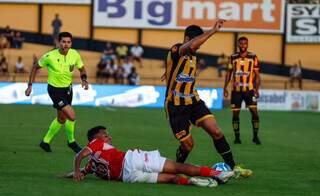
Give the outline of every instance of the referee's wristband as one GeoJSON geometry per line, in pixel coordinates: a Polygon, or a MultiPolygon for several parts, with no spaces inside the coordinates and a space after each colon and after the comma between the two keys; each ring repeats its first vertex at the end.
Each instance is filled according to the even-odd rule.
{"type": "Polygon", "coordinates": [[[82,82],[83,81],[87,81],[87,75],[86,74],[82,74],[81,77],[82,82]]]}

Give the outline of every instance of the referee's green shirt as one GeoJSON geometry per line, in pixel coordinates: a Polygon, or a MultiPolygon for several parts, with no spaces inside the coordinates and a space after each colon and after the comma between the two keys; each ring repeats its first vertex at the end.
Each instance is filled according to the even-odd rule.
{"type": "Polygon", "coordinates": [[[39,66],[42,67],[47,67],[48,71],[48,84],[58,88],[67,87],[72,83],[73,73],[73,71],[75,67],[79,69],[83,67],[83,62],[82,62],[80,54],[74,49],[69,49],[67,55],[64,55],[60,54],[59,49],[55,49],[51,51],[50,51],[41,57],[41,58],[38,62],[39,66]]]}

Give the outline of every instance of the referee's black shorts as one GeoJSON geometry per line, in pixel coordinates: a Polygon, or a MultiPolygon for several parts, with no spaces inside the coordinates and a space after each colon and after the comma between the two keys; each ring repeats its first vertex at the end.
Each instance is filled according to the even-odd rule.
{"type": "Polygon", "coordinates": [[[53,103],[53,107],[58,110],[60,110],[67,105],[71,105],[72,101],[73,92],[72,91],[72,85],[68,86],[70,87],[62,88],[58,88],[48,84],[47,91],[48,89],[48,93],[53,103]]]}

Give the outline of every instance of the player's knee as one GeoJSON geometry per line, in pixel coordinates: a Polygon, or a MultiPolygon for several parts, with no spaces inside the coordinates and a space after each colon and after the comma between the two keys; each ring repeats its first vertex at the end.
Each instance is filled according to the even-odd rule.
{"type": "Polygon", "coordinates": [[[59,116],[57,119],[60,124],[64,124],[66,121],[66,117],[59,116]]]}
{"type": "Polygon", "coordinates": [[[213,127],[211,127],[210,134],[210,136],[214,139],[218,139],[222,137],[223,135],[223,134],[219,127],[217,126],[213,127]]]}
{"type": "Polygon", "coordinates": [[[68,120],[73,121],[77,120],[76,119],[76,116],[74,112],[70,113],[68,116],[68,120]]]}

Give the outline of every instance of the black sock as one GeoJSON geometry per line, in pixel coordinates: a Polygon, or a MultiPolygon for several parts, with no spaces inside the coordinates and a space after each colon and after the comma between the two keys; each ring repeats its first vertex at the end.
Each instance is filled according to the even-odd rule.
{"type": "Polygon", "coordinates": [[[226,163],[233,169],[235,165],[235,164],[231,150],[229,145],[224,136],[217,140],[212,140],[214,141],[214,145],[219,154],[221,155],[225,163],[226,163]]]}
{"type": "Polygon", "coordinates": [[[259,117],[257,115],[253,115],[252,118],[252,123],[253,131],[253,135],[254,137],[258,137],[259,125],[259,117]]]}
{"type": "Polygon", "coordinates": [[[240,139],[240,126],[239,128],[240,124],[239,117],[233,117],[232,122],[234,132],[235,136],[236,139],[240,139]]]}
{"type": "Polygon", "coordinates": [[[188,156],[190,152],[191,151],[188,151],[184,150],[180,145],[176,152],[176,162],[180,163],[184,163],[188,156]]]}

